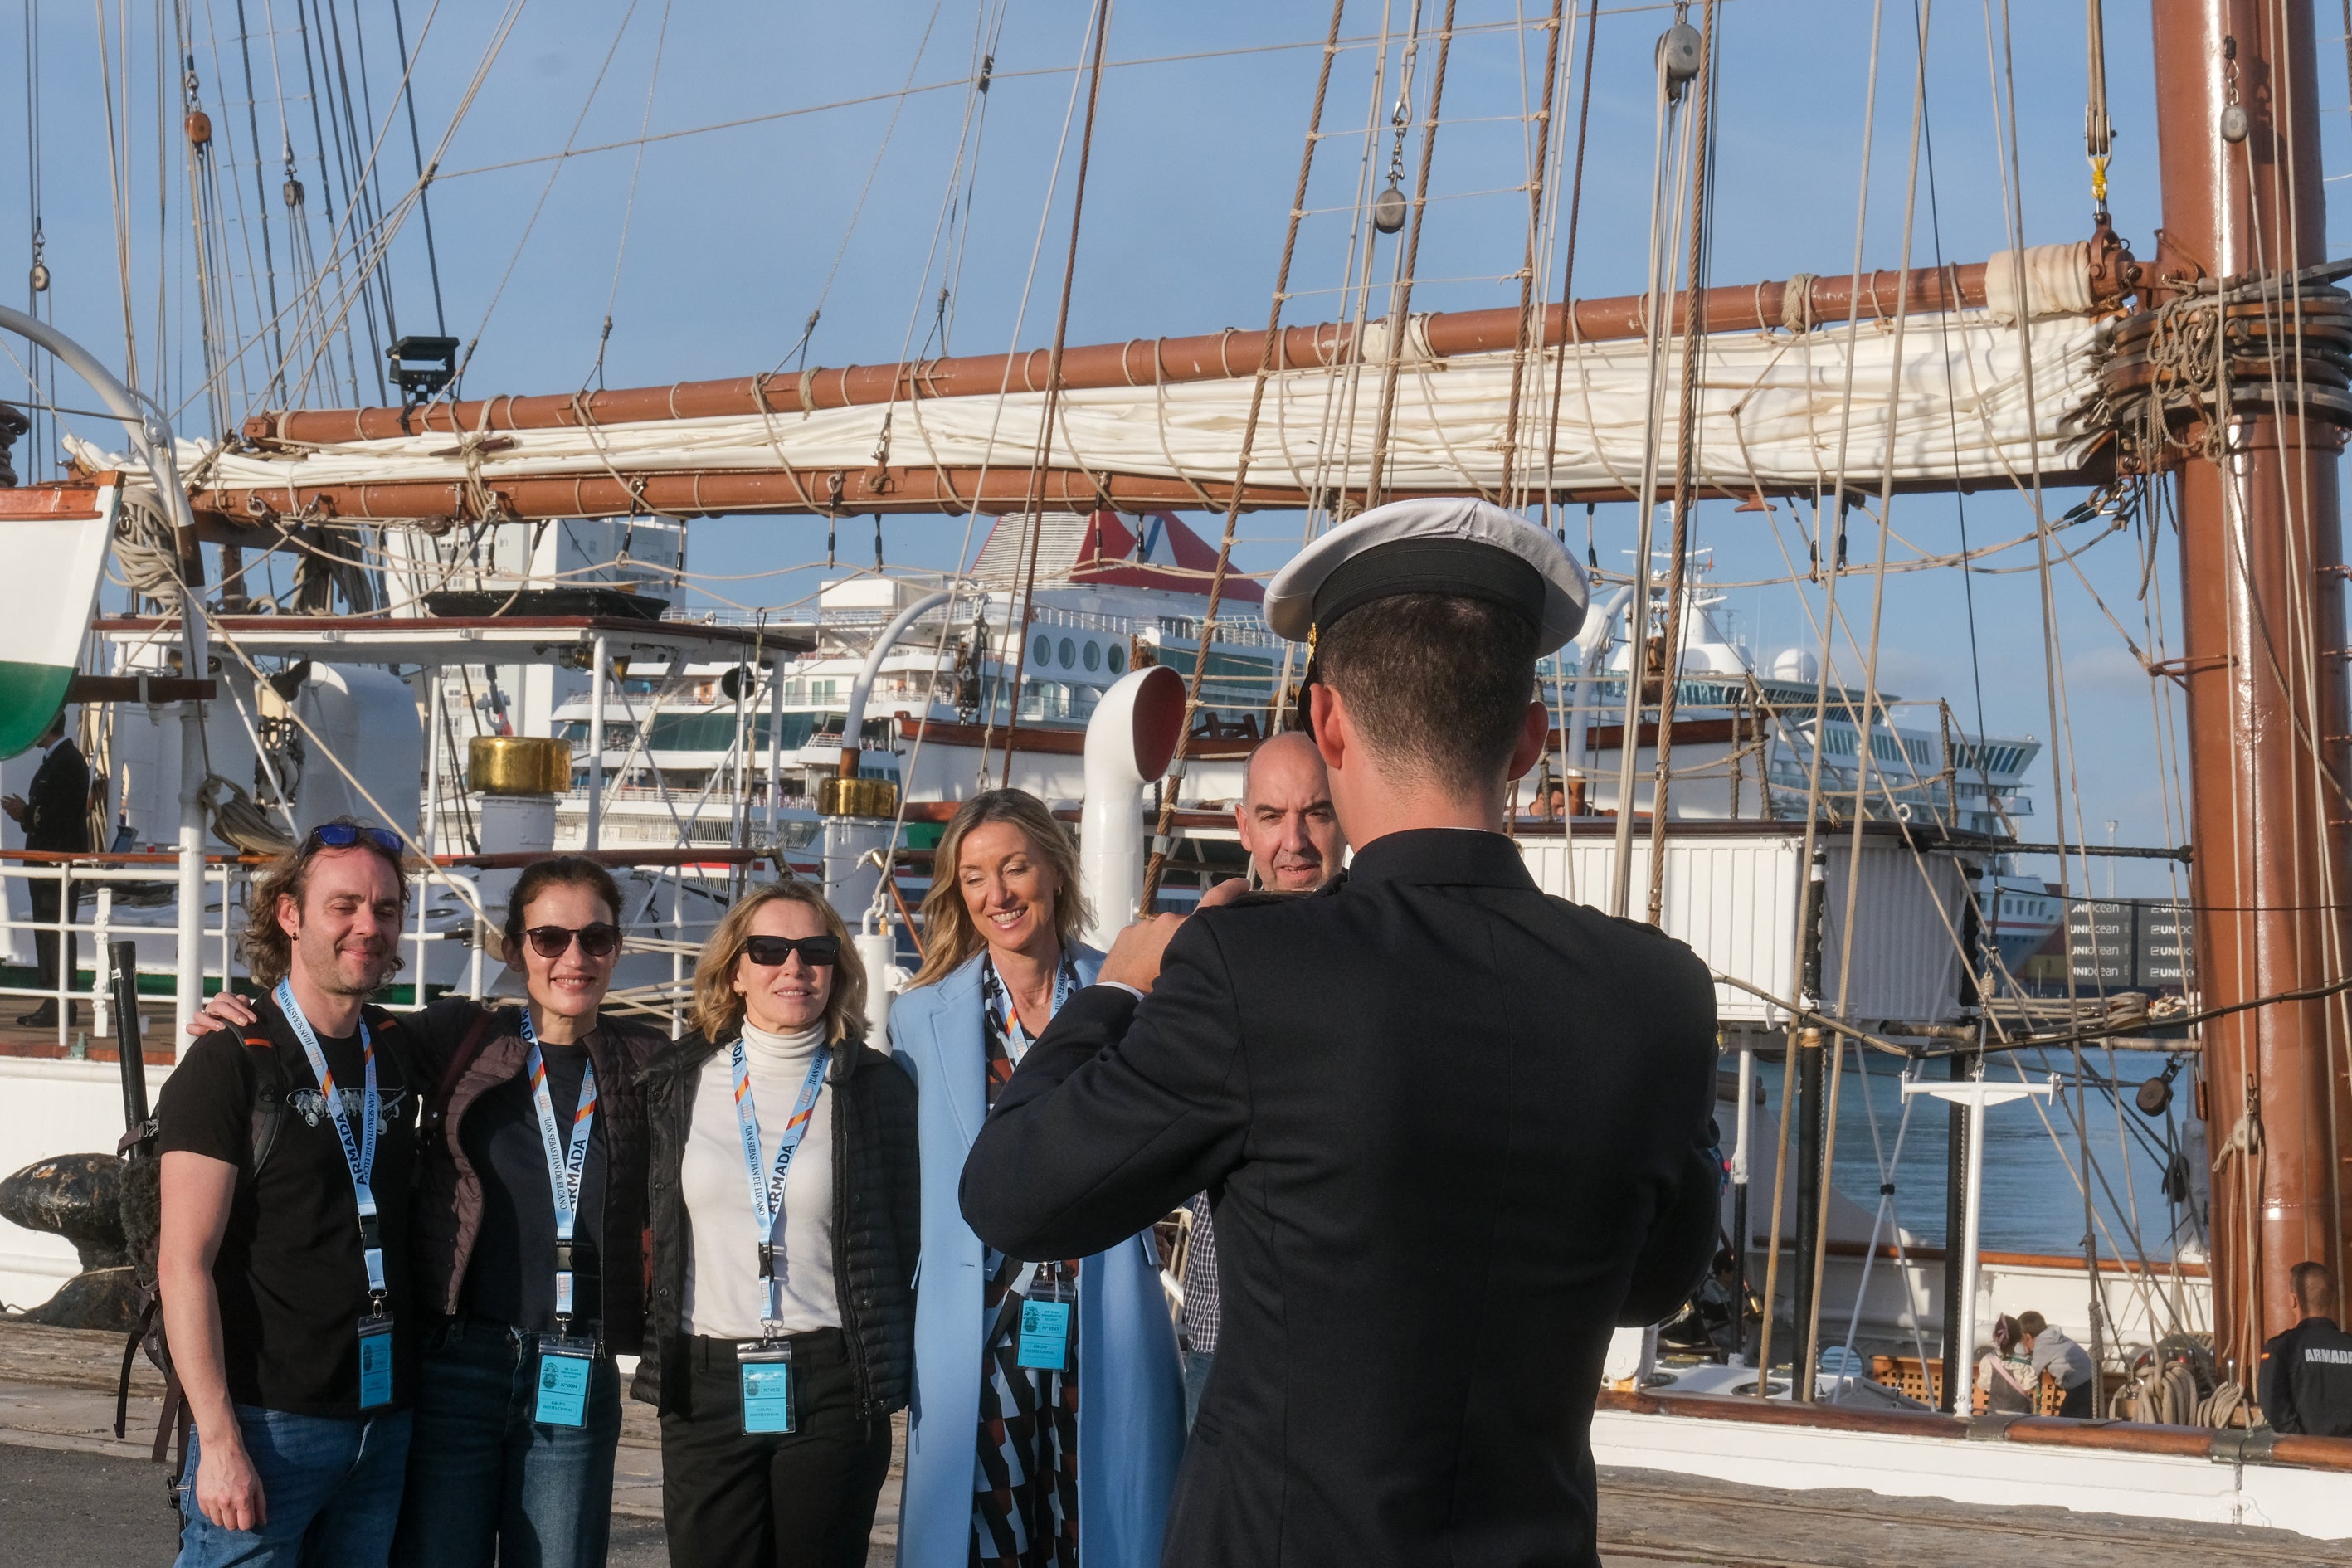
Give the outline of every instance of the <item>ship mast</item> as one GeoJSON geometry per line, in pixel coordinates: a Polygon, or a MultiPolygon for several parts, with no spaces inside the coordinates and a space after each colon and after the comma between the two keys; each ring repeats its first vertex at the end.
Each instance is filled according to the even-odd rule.
{"type": "MultiPolygon", "coordinates": [[[[2291,287],[2249,314],[2276,344],[2276,402],[2260,401],[2225,374],[2193,426],[2178,478],[2190,766],[2199,985],[2208,1008],[2325,987],[2347,974],[2344,637],[2335,426],[2298,414],[2301,302],[2291,287]]],[[[2152,14],[2164,230],[2140,278],[2158,307],[2196,286],[2314,266],[2326,258],[2313,6],[2252,0],[2153,0],[2152,14]]],[[[2342,994],[2259,1006],[2206,1025],[2201,1096],[2213,1151],[2214,1340],[2223,1373],[2252,1386],[2260,1342],[2297,1321],[2287,1273],[2305,1258],[2328,1263],[2343,1279],[2345,1212],[2337,1130],[2342,1106],[2345,997],[2342,994]]]]}

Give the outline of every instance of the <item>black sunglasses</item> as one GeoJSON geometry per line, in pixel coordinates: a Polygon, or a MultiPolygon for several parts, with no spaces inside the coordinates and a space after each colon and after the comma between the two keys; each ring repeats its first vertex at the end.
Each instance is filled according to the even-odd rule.
{"type": "Polygon", "coordinates": [[[796,952],[804,964],[813,967],[829,967],[837,963],[841,956],[840,941],[833,935],[823,934],[799,939],[791,939],[768,935],[754,935],[746,939],[742,953],[754,964],[762,967],[780,967],[796,952]]]}
{"type": "Polygon", "coordinates": [[[397,858],[404,853],[399,837],[389,830],[378,827],[365,827],[339,823],[328,823],[314,827],[308,836],[304,853],[318,847],[348,848],[359,844],[363,837],[376,847],[397,858]]]}
{"type": "Polygon", "coordinates": [[[593,959],[601,959],[613,953],[620,943],[622,932],[611,923],[596,922],[575,930],[550,924],[528,929],[522,933],[541,957],[551,960],[564,955],[576,938],[584,955],[593,959]]]}

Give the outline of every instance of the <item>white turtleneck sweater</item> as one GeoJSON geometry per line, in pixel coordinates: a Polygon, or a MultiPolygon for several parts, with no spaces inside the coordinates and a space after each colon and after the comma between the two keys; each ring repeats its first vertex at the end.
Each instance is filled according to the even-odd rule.
{"type": "MultiPolygon", "coordinates": [[[[683,1303],[685,1332],[715,1338],[759,1338],[768,1304],[757,1270],[757,1237],[733,1093],[730,1051],[723,1047],[702,1068],[682,1163],[681,1188],[693,1243],[683,1303]]],[[[772,1236],[780,1244],[777,1296],[783,1332],[798,1332],[841,1324],[835,1274],[833,1111],[830,1084],[821,1093],[786,1178],[783,1208],[772,1236]]],[[[821,1025],[793,1035],[771,1034],[746,1022],[742,1033],[760,1128],[764,1182],[824,1034],[821,1025]]]]}

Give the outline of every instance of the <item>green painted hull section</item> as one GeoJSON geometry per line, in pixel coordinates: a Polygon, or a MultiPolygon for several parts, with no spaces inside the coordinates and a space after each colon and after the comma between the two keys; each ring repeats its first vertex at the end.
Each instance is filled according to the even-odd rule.
{"type": "Polygon", "coordinates": [[[73,670],[68,667],[0,660],[0,759],[16,756],[28,749],[39,739],[62,707],[73,670]]]}

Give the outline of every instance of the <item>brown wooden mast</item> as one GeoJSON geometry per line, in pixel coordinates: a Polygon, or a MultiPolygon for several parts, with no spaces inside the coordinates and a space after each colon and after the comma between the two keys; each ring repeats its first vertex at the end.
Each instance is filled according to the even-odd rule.
{"type": "MultiPolygon", "coordinates": [[[[2277,403],[2245,400],[2185,432],[2192,449],[2179,473],[2199,984],[2208,1007],[2324,985],[2347,973],[2344,634],[2335,427],[2294,413],[2299,350],[2292,296],[2269,309],[2284,362],[2277,403]]],[[[2159,304],[2189,279],[2219,279],[2316,265],[2326,255],[2313,7],[2259,0],[2153,0],[2153,27],[2164,227],[2144,275],[2159,304]],[[2224,137],[2225,110],[2242,103],[2251,125],[2240,142],[2224,137]]],[[[2206,1025],[2201,1097],[2212,1143],[2216,1348],[2226,1373],[2252,1388],[2260,1341],[2297,1321],[2287,1272],[2305,1258],[2328,1263],[2343,1279],[2345,1212],[2340,1156],[2342,995],[2264,1006],[2206,1025]]]]}

